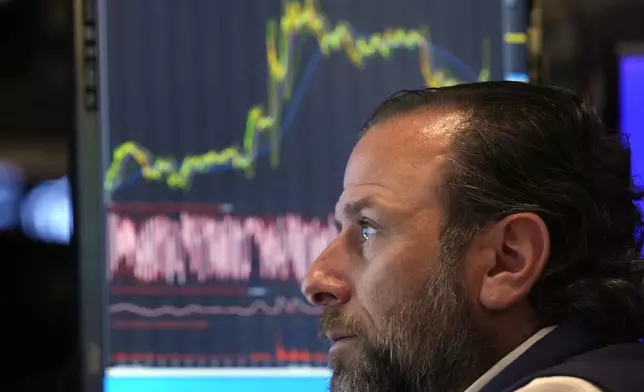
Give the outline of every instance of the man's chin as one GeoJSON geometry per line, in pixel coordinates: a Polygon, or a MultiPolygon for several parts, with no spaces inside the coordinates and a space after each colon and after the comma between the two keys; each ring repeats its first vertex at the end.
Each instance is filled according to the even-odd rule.
{"type": "Polygon", "coordinates": [[[363,381],[359,379],[358,374],[355,369],[340,368],[338,369],[334,369],[332,375],[330,382],[330,392],[355,392],[368,391],[367,386],[363,381]]]}
{"type": "Polygon", "coordinates": [[[329,366],[333,371],[341,369],[351,370],[360,365],[360,358],[364,356],[364,352],[363,347],[359,339],[355,337],[347,338],[333,343],[329,351],[329,366]]]}

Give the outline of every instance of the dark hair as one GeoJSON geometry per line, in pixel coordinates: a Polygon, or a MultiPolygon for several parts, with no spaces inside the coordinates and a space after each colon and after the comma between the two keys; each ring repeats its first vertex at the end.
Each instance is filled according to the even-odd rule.
{"type": "Polygon", "coordinates": [[[612,327],[619,323],[631,333],[644,333],[644,295],[642,291],[642,263],[638,260],[642,246],[642,215],[636,204],[644,194],[634,186],[631,173],[630,150],[625,137],[605,129],[589,103],[564,89],[513,82],[486,82],[399,92],[380,105],[366,124],[365,130],[377,123],[407,112],[437,108],[462,112],[463,122],[453,125],[457,128],[449,149],[449,161],[444,174],[441,195],[446,210],[442,238],[445,255],[460,252],[489,223],[519,212],[534,212],[544,220],[550,232],[551,253],[542,275],[531,292],[530,299],[543,325],[553,325],[578,315],[599,328],[612,327]]]}

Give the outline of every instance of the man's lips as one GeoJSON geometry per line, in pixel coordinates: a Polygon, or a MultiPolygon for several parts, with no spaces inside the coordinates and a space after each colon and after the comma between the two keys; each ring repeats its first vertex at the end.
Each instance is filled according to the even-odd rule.
{"type": "Polygon", "coordinates": [[[356,337],[356,335],[347,332],[341,331],[330,331],[325,334],[328,340],[329,340],[333,343],[336,343],[340,341],[356,337]]]}

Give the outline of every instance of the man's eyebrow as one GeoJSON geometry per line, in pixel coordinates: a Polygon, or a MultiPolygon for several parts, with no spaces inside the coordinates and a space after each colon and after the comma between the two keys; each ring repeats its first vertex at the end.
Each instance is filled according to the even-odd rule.
{"type": "Polygon", "coordinates": [[[375,203],[371,196],[367,196],[357,200],[345,203],[342,209],[343,217],[350,217],[358,215],[362,210],[371,206],[375,203]]]}

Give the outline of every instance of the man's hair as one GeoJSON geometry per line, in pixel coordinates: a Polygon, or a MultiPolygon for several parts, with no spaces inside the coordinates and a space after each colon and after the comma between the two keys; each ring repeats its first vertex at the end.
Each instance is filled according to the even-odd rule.
{"type": "Polygon", "coordinates": [[[485,82],[396,93],[379,106],[363,129],[401,114],[432,109],[451,110],[462,115],[463,120],[454,124],[455,131],[448,150],[449,163],[445,169],[440,193],[445,210],[442,238],[444,254],[456,257],[486,225],[514,213],[531,212],[540,216],[548,227],[551,244],[550,256],[542,274],[530,293],[529,298],[543,325],[553,325],[578,315],[598,328],[617,327],[630,334],[644,333],[644,295],[642,291],[642,263],[638,260],[642,246],[642,215],[636,204],[644,194],[634,186],[631,172],[630,149],[624,136],[606,130],[588,102],[565,89],[512,82],[485,82]]]}

